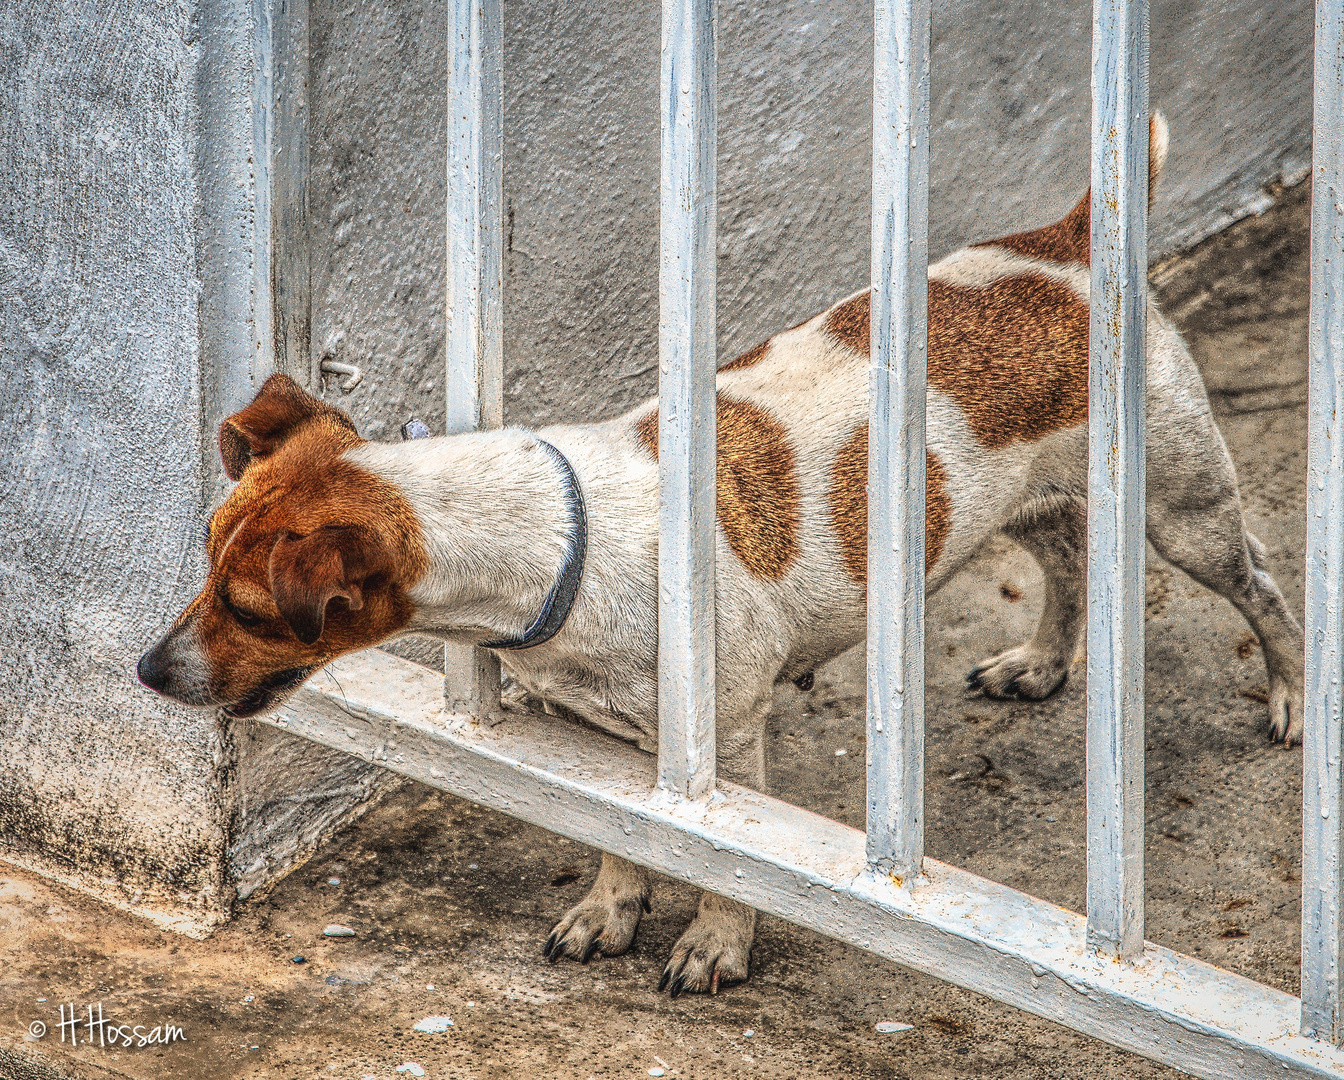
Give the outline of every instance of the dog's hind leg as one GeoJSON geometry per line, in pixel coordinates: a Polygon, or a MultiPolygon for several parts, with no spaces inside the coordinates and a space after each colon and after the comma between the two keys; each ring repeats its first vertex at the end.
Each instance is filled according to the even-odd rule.
{"type": "Polygon", "coordinates": [[[979,663],[967,676],[968,687],[993,698],[1043,699],[1058,690],[1066,680],[1086,612],[1085,584],[1086,562],[1086,504],[1078,500],[1064,499],[1038,514],[1019,515],[1003,531],[1032,555],[1044,572],[1045,602],[1033,639],[979,663]]]}
{"type": "Polygon", "coordinates": [[[569,910],[552,931],[544,946],[544,953],[554,964],[564,956],[586,963],[594,957],[622,955],[630,948],[642,915],[649,912],[652,876],[649,871],[633,863],[609,854],[604,854],[598,875],[586,898],[569,910]]]}
{"type": "Polygon", "coordinates": [[[1183,439],[1150,440],[1147,494],[1147,536],[1159,554],[1199,583],[1228,599],[1247,620],[1260,642],[1269,675],[1270,737],[1291,744],[1301,740],[1304,660],[1304,637],[1300,625],[1289,611],[1276,581],[1264,567],[1264,545],[1245,530],[1234,467],[1211,416],[1189,417],[1183,439]],[[1188,427],[1199,427],[1193,439],[1188,427]]]}

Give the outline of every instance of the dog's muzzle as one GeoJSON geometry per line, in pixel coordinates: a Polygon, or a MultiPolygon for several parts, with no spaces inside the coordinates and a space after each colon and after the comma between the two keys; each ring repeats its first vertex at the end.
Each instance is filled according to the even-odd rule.
{"type": "Polygon", "coordinates": [[[203,706],[215,704],[210,692],[206,664],[201,656],[193,631],[187,627],[175,627],[141,657],[137,665],[136,674],[142,684],[159,694],[188,705],[203,706]]]}

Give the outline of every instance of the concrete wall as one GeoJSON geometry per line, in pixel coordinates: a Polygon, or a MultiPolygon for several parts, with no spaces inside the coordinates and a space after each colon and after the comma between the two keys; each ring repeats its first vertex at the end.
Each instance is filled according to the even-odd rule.
{"type": "MultiPolygon", "coordinates": [[[[223,487],[211,444],[219,416],[244,403],[268,368],[267,221],[258,212],[257,33],[249,0],[191,0],[99,6],[88,0],[0,0],[0,704],[0,855],[195,932],[223,918],[235,893],[262,888],[380,790],[377,773],[336,755],[165,705],[134,684],[134,660],[200,584],[202,511],[223,487]]],[[[658,8],[648,0],[571,4],[508,0],[506,8],[507,416],[516,423],[611,415],[654,391],[656,368],[658,8]]],[[[318,1],[312,10],[311,63],[313,346],[364,366],[366,381],[349,397],[327,388],[372,437],[389,437],[410,412],[442,424],[445,5],[414,0],[318,1]]],[[[871,9],[857,0],[762,4],[721,2],[720,341],[724,359],[860,287],[867,277],[871,9]]],[[[1056,218],[1085,188],[1089,5],[1030,0],[938,4],[933,59],[932,252],[1056,218]]],[[[1311,5],[1154,1],[1153,98],[1170,118],[1174,150],[1154,215],[1154,254],[1196,238],[1263,198],[1264,184],[1303,171],[1309,138],[1311,5]]]]}
{"type": "Polygon", "coordinates": [[[261,888],[390,782],[340,755],[286,737],[224,727],[210,714],[171,706],[139,687],[134,662],[201,585],[203,511],[220,486],[212,434],[219,414],[246,401],[254,389],[258,327],[249,253],[253,228],[251,6],[235,2],[128,4],[0,1],[0,587],[0,855],[194,934],[224,919],[235,894],[261,888]],[[303,800],[326,785],[366,792],[303,800]]]}
{"type": "MultiPolygon", "coordinates": [[[[652,393],[656,383],[659,8],[653,1],[576,3],[512,0],[505,4],[505,190],[508,217],[505,296],[507,418],[525,423],[612,415],[652,393]]],[[[367,368],[368,380],[343,402],[374,437],[389,436],[410,412],[442,422],[445,5],[417,0],[375,0],[354,5],[313,0],[313,342],[367,368]]],[[[724,360],[860,288],[868,274],[872,4],[859,0],[721,1],[720,12],[719,343],[724,360]]],[[[1056,0],[961,0],[934,5],[930,254],[1055,219],[1087,187],[1091,4],[1056,0]]],[[[1171,121],[1172,153],[1153,216],[1153,256],[1194,241],[1262,199],[1265,184],[1304,174],[1309,148],[1312,9],[1307,0],[1152,0],[1152,99],[1171,121]]]]}

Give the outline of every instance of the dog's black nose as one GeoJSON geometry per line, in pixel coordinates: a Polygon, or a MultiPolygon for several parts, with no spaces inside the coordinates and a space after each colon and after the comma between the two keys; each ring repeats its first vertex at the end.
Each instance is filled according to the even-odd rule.
{"type": "Polygon", "coordinates": [[[156,654],[159,650],[155,648],[145,653],[140,659],[137,665],[137,676],[144,686],[158,693],[162,693],[167,685],[168,677],[167,667],[156,654]]]}

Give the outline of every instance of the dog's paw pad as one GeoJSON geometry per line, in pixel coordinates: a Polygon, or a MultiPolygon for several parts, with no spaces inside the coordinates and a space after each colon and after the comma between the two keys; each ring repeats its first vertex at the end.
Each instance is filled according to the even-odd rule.
{"type": "Polygon", "coordinates": [[[1019,646],[986,660],[971,670],[966,677],[967,690],[979,692],[990,698],[1007,699],[1041,700],[1056,692],[1066,681],[1068,673],[1068,660],[1042,653],[1027,646],[1019,646]]]}
{"type": "Polygon", "coordinates": [[[715,925],[698,918],[677,942],[658,986],[659,991],[668,990],[674,999],[684,992],[714,994],[722,987],[745,981],[748,975],[751,939],[732,928],[715,925]]]}
{"type": "Polygon", "coordinates": [[[565,957],[585,964],[596,957],[622,955],[632,944],[642,914],[649,910],[648,899],[635,896],[618,899],[595,900],[589,897],[572,908],[554,928],[543,946],[543,953],[553,964],[565,957]]]}
{"type": "Polygon", "coordinates": [[[1289,748],[1302,742],[1303,728],[1302,705],[1302,693],[1290,688],[1285,681],[1271,679],[1269,708],[1270,712],[1270,733],[1272,741],[1284,743],[1289,748]]]}

